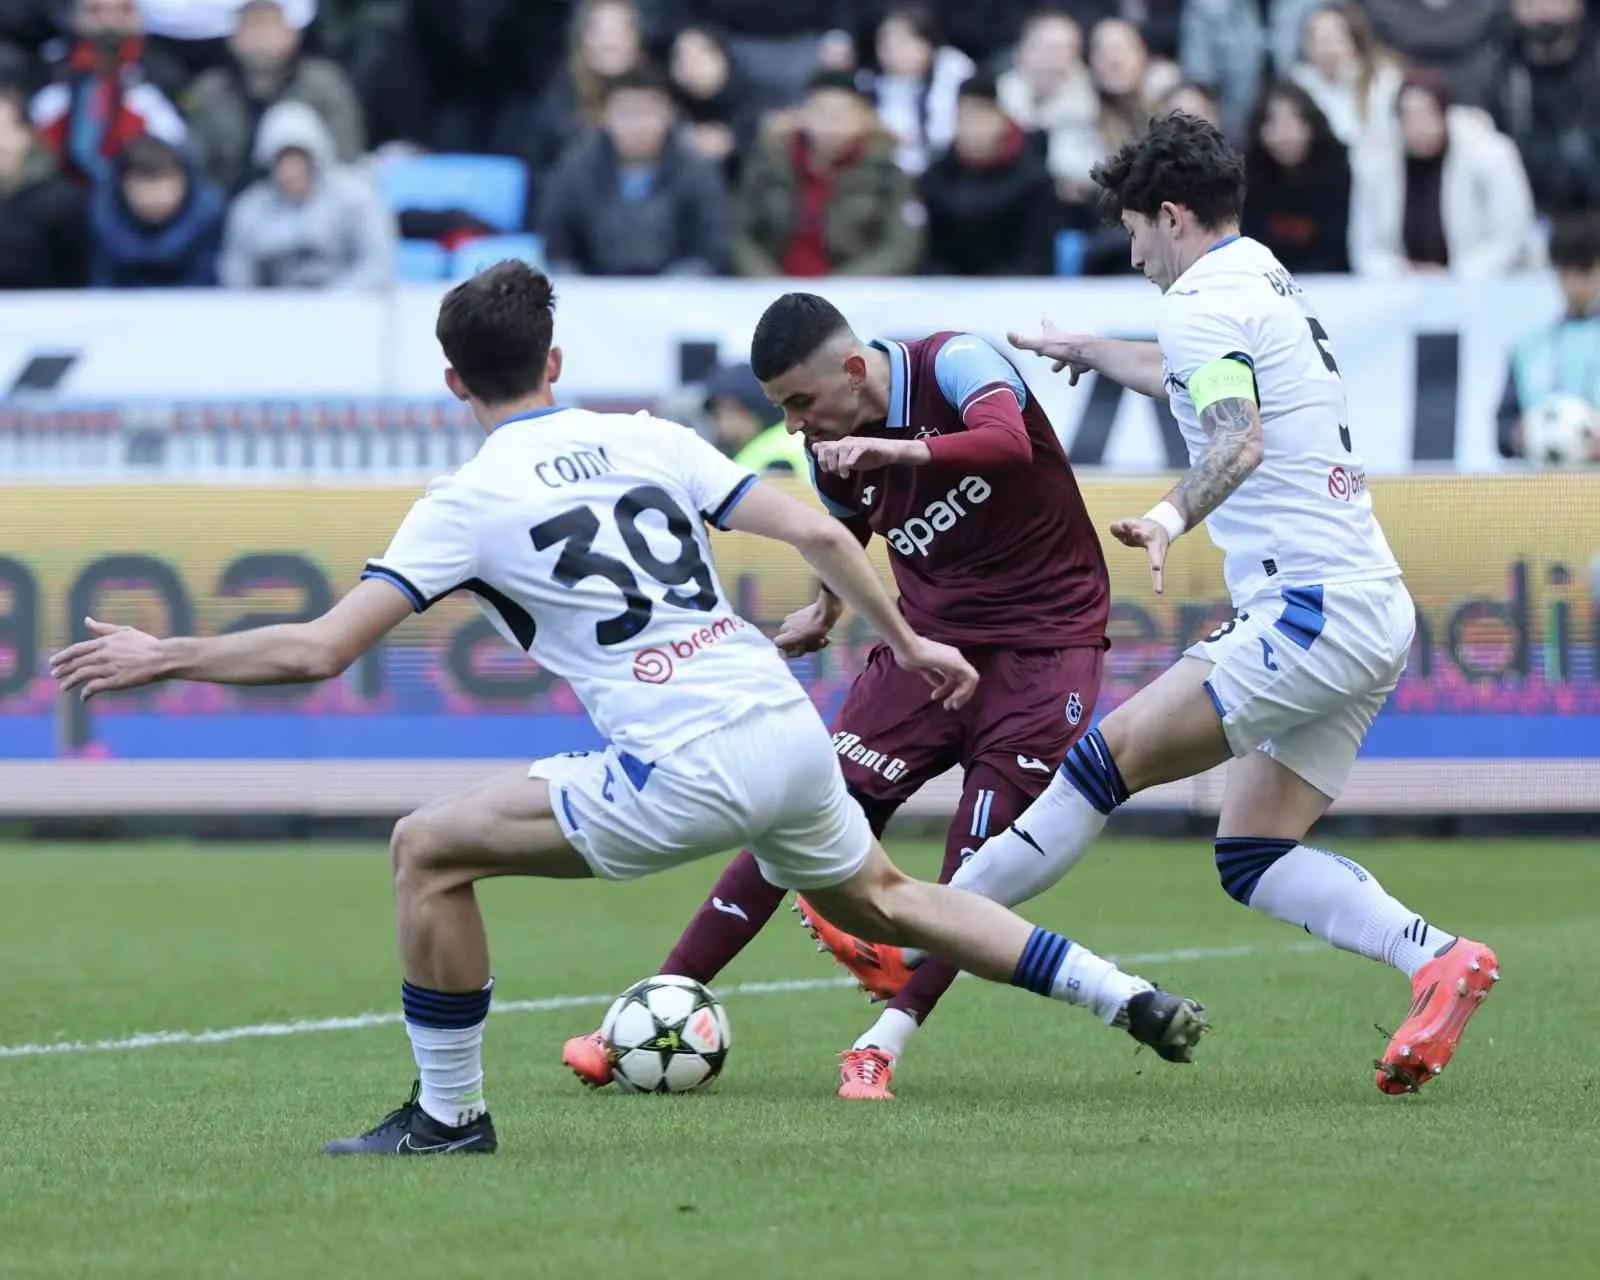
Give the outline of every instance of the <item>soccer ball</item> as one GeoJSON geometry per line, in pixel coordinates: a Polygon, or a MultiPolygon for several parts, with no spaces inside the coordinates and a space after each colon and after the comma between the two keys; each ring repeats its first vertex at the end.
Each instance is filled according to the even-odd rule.
{"type": "Polygon", "coordinates": [[[731,1040],[731,1028],[723,1005],[706,987],[687,977],[658,974],[634,984],[617,998],[603,1019],[600,1033],[613,1058],[613,1078],[625,1091],[679,1094],[699,1088],[717,1077],[723,1067],[731,1040]]]}
{"type": "Polygon", "coordinates": [[[1537,465],[1560,468],[1575,468],[1590,465],[1600,459],[1596,449],[1600,441],[1600,414],[1580,396],[1557,392],[1543,399],[1526,414],[1523,423],[1523,452],[1526,459],[1537,465]]]}

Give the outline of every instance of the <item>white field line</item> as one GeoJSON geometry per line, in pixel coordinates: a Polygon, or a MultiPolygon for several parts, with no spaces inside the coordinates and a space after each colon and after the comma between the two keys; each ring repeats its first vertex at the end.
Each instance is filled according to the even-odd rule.
{"type": "MultiPolygon", "coordinates": [[[[404,1017],[397,1011],[362,1013],[348,1016],[235,1026],[203,1031],[167,1030],[142,1033],[122,1038],[0,1045],[0,1059],[69,1054],[123,1052],[176,1045],[204,1045],[244,1039],[287,1037],[316,1033],[358,1030],[401,1023],[404,1017]]],[[[1302,943],[1286,947],[1243,946],[1177,949],[1127,955],[1117,958],[1122,965],[1172,964],[1278,955],[1320,949],[1323,944],[1302,943]]],[[[716,988],[721,998],[782,994],[855,986],[853,980],[843,976],[739,983],[716,988]]],[[[616,993],[543,997],[529,1000],[495,1002],[491,1011],[497,1015],[536,1013],[577,1008],[605,1008],[613,1001],[616,993]]]]}

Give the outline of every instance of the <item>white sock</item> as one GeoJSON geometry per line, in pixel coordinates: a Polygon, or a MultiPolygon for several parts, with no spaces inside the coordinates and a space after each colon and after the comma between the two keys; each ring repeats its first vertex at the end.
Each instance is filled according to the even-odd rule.
{"type": "Polygon", "coordinates": [[[1358,953],[1411,974],[1455,940],[1454,935],[1436,928],[1387,893],[1371,873],[1347,857],[1309,846],[1296,845],[1264,870],[1248,899],[1248,906],[1285,922],[1303,928],[1341,949],[1358,953]]]}
{"type": "Polygon", "coordinates": [[[853,1048],[857,1050],[875,1048],[896,1059],[904,1052],[910,1040],[919,1028],[919,1022],[910,1014],[899,1009],[889,1008],[884,1010],[872,1027],[856,1040],[853,1048]]]}
{"type": "Polygon", "coordinates": [[[434,1120],[451,1127],[465,1126],[486,1112],[483,1088],[482,1044],[493,984],[493,978],[480,991],[469,993],[437,992],[403,983],[402,994],[406,1030],[413,1048],[420,1084],[419,1105],[434,1120]]]}
{"type": "Polygon", "coordinates": [[[1140,992],[1152,989],[1151,984],[1143,979],[1123,972],[1113,963],[1076,943],[1069,943],[1067,953],[1052,987],[1052,997],[1071,1004],[1089,1008],[1107,1025],[1112,1024],[1129,999],[1140,992]]]}

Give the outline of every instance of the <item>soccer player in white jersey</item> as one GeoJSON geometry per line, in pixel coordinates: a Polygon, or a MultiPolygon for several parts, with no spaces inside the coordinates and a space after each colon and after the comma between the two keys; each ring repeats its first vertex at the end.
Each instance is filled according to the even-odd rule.
{"type": "MultiPolygon", "coordinates": [[[[422,808],[396,825],[392,846],[405,1020],[420,1077],[410,1100],[361,1136],[327,1144],[328,1154],[487,1154],[498,1142],[484,1102],[481,1045],[493,988],[487,943],[472,884],[491,875],[632,878],[747,844],[773,883],[803,890],[831,916],[873,940],[919,945],[981,975],[1081,1006],[1116,970],[1105,959],[979,896],[906,878],[886,857],[845,786],[829,732],[772,644],[733,611],[712,566],[705,523],[787,541],[883,636],[898,664],[927,678],[934,696],[953,708],[970,698],[978,677],[956,649],[917,636],[889,598],[855,537],[838,520],[759,481],[684,427],[647,416],[604,415],[555,406],[552,391],[563,357],[552,345],[553,299],[548,279],[524,264],[505,262],[454,288],[442,302],[437,333],[449,363],[446,382],[490,435],[478,455],[416,502],[383,556],[369,563],[360,583],[320,619],[214,637],[166,639],[87,620],[92,636],[53,657],[53,674],[84,697],[175,678],[245,685],[313,681],[334,677],[404,618],[456,590],[468,590],[507,640],[571,683],[609,745],[605,750],[544,759],[422,808]]],[[[1199,1005],[1169,993],[1141,990],[1126,1002],[1127,1030],[1169,1059],[1187,1061],[1206,1023],[1199,1005]]]]}
{"type": "Polygon", "coordinates": [[[1303,843],[1348,778],[1364,735],[1405,668],[1415,629],[1414,606],[1372,508],[1330,339],[1297,282],[1264,245],[1239,235],[1244,167],[1212,125],[1182,114],[1167,117],[1092,171],[1108,213],[1130,234],[1133,265],[1162,290],[1155,343],[1067,335],[1046,322],[1042,337],[1011,340],[1079,376],[1091,370],[1170,405],[1188,445],[1192,468],[1151,512],[1110,526],[1118,541],[1147,550],[1158,594],[1168,544],[1203,523],[1224,554],[1224,572],[1236,614],[1073,746],[1051,786],[1007,830],[984,844],[950,882],[1013,905],[1054,883],[1080,859],[1116,807],[1144,788],[1193,776],[1230,759],[1214,853],[1223,888],[1240,903],[1400,970],[1412,979],[1412,1006],[1376,1066],[1376,1085],[1386,1093],[1412,1092],[1446,1066],[1468,1019],[1499,976],[1491,948],[1441,930],[1386,893],[1372,873],[1349,858],[1303,843]]]}

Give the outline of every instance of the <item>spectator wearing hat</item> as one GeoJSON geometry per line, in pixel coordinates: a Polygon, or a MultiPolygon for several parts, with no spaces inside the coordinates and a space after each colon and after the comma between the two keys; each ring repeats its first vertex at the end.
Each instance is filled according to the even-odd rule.
{"type": "Polygon", "coordinates": [[[196,82],[189,95],[191,146],[206,176],[225,191],[237,192],[251,179],[250,154],[263,114],[277,101],[296,100],[311,106],[327,125],[339,160],[347,164],[361,157],[366,142],[361,106],[345,72],[329,60],[302,55],[301,34],[291,23],[281,0],[248,0],[239,11],[229,42],[230,59],[226,65],[203,74],[196,82]]]}
{"type": "Polygon", "coordinates": [[[813,277],[829,275],[896,276],[914,272],[920,260],[923,240],[922,215],[909,178],[897,165],[898,140],[883,124],[848,72],[821,72],[814,76],[800,109],[771,118],[754,154],[747,163],[733,213],[732,263],[739,275],[813,277]]]}
{"type": "Polygon", "coordinates": [[[727,251],[727,210],[722,178],[718,169],[696,152],[675,125],[675,109],[663,79],[651,69],[640,68],[614,78],[607,86],[600,125],[571,146],[547,184],[538,222],[552,270],[607,276],[706,275],[719,272],[727,251]]]}
{"type": "Polygon", "coordinates": [[[226,209],[223,193],[203,178],[194,160],[157,138],[145,137],[132,140],[116,159],[114,180],[101,184],[91,201],[92,286],[118,288],[203,287],[217,285],[217,261],[226,209]]]}
{"type": "Polygon", "coordinates": [[[755,472],[785,472],[806,475],[809,467],[803,438],[789,432],[781,420],[774,423],[775,410],[748,364],[718,366],[707,380],[705,407],[711,420],[716,446],[741,466],[755,472]]]}
{"type": "Polygon", "coordinates": [[[982,72],[963,83],[958,102],[953,143],[923,175],[918,191],[927,213],[927,273],[969,276],[1021,276],[1050,274],[1055,202],[1050,176],[1040,151],[1000,107],[994,76],[982,72]]]}

